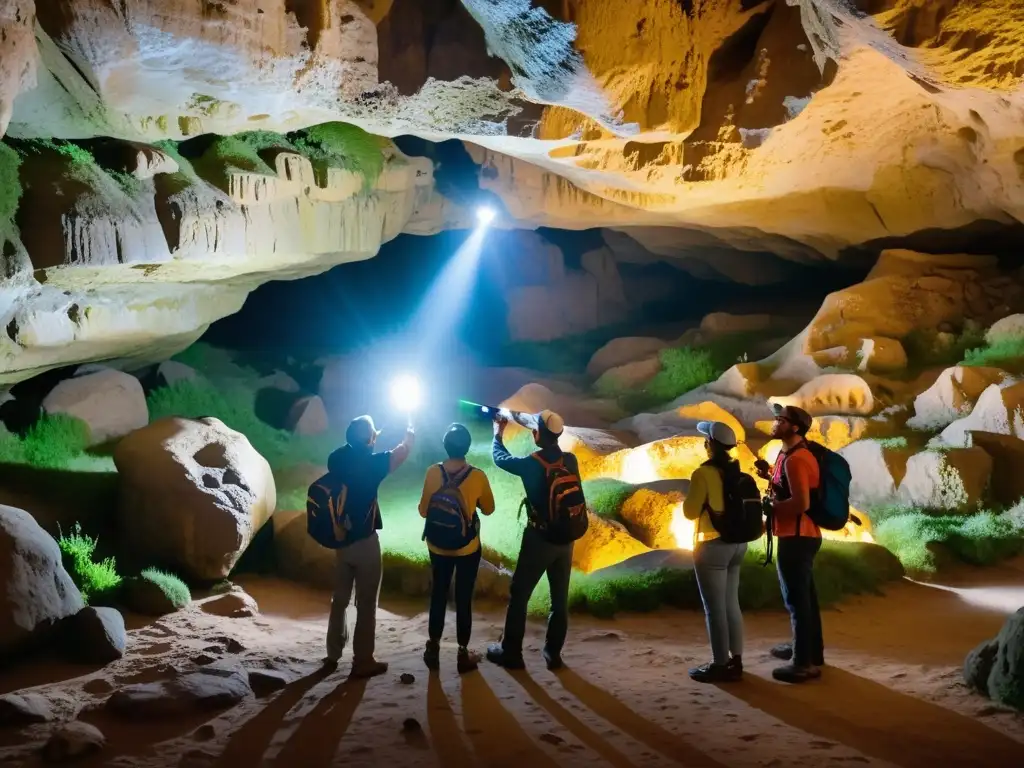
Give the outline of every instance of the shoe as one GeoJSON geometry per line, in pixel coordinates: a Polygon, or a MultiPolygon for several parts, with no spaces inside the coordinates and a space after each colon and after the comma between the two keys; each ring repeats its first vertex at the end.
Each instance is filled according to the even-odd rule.
{"type": "Polygon", "coordinates": [[[742,656],[732,656],[728,662],[727,662],[726,666],[738,672],[741,677],[743,670],[742,656]]]}
{"type": "Polygon", "coordinates": [[[354,664],[350,674],[350,677],[363,679],[370,678],[384,674],[388,671],[388,663],[371,660],[364,663],[354,664]]]}
{"type": "Polygon", "coordinates": [[[457,662],[457,670],[460,675],[468,673],[477,670],[481,659],[479,654],[464,647],[460,647],[458,651],[457,662]]]}
{"type": "Polygon", "coordinates": [[[515,656],[506,653],[500,643],[493,643],[488,648],[486,654],[488,660],[497,665],[512,670],[520,670],[525,668],[525,663],[521,655],[515,656]]]}
{"type": "Polygon", "coordinates": [[[336,670],[338,666],[338,660],[329,657],[325,657],[322,661],[321,667],[323,671],[330,673],[336,670]]]}
{"type": "Polygon", "coordinates": [[[439,654],[440,650],[439,643],[428,639],[423,655],[423,659],[426,666],[429,670],[436,671],[439,669],[439,654]]]}
{"type": "Polygon", "coordinates": [[[774,669],[771,674],[775,680],[792,684],[798,684],[817,679],[821,677],[821,670],[813,666],[802,667],[791,664],[774,669]]]}
{"type": "MultiPolygon", "coordinates": [[[[771,648],[769,652],[772,657],[785,661],[790,661],[793,656],[793,649],[791,643],[782,643],[771,648]]],[[[825,662],[823,656],[813,660],[814,665],[820,667],[825,666],[825,662]]]]}
{"type": "Polygon", "coordinates": [[[546,647],[543,651],[543,655],[548,669],[554,671],[562,668],[564,664],[560,653],[551,652],[546,647]]]}
{"type": "Polygon", "coordinates": [[[742,678],[742,669],[738,667],[729,665],[728,663],[723,665],[711,663],[707,663],[698,667],[687,670],[689,675],[695,681],[704,683],[735,682],[742,678]]]}

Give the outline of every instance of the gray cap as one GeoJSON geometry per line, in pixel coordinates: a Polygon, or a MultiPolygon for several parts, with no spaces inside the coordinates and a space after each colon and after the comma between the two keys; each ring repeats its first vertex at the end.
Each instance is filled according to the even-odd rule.
{"type": "Polygon", "coordinates": [[[706,437],[724,446],[731,448],[737,446],[737,439],[734,430],[725,423],[714,421],[702,421],[697,424],[697,431],[706,437]]]}

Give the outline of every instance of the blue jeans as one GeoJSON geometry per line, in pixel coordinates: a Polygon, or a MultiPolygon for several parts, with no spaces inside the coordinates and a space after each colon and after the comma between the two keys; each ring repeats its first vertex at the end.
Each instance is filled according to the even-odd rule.
{"type": "Polygon", "coordinates": [[[560,654],[566,639],[568,624],[568,596],[572,563],[573,544],[558,545],[550,543],[538,532],[529,525],[524,532],[518,560],[511,583],[509,603],[502,640],[502,648],[505,655],[512,658],[521,657],[526,624],[528,602],[541,577],[547,574],[551,597],[551,611],[549,615],[545,648],[554,655],[560,654]]]}
{"type": "Polygon", "coordinates": [[[822,545],[822,540],[817,537],[778,537],[776,559],[783,600],[791,618],[793,650],[793,665],[806,666],[823,663],[823,636],[820,610],[813,575],[814,560],[822,545]]]}
{"type": "Polygon", "coordinates": [[[740,570],[747,548],[747,543],[727,543],[718,538],[698,545],[694,554],[694,568],[705,612],[707,629],[712,649],[714,664],[725,665],[731,656],[742,656],[744,636],[743,620],[738,597],[740,570]]]}
{"type": "Polygon", "coordinates": [[[467,647],[470,641],[472,625],[472,602],[477,575],[482,556],[482,549],[478,548],[474,553],[462,556],[447,556],[429,552],[432,571],[432,587],[430,604],[428,632],[430,640],[437,642],[442,638],[448,598],[454,576],[455,592],[457,640],[460,647],[467,647]]]}

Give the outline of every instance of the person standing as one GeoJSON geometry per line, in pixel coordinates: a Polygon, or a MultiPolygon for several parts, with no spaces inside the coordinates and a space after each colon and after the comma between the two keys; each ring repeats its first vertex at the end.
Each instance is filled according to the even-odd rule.
{"type": "Polygon", "coordinates": [[[451,424],[443,438],[443,445],[449,459],[427,470],[419,507],[420,516],[425,520],[424,538],[428,547],[432,573],[432,588],[430,601],[428,631],[429,637],[423,656],[426,666],[433,671],[439,668],[440,643],[444,626],[448,595],[454,577],[456,610],[456,629],[458,646],[457,667],[460,674],[475,670],[481,657],[468,649],[472,627],[472,602],[477,575],[482,555],[478,511],[487,516],[494,512],[495,502],[488,478],[483,471],[470,465],[465,459],[473,441],[469,431],[463,424],[451,424]]]}
{"type": "Polygon", "coordinates": [[[823,629],[813,573],[814,561],[823,544],[821,530],[808,513],[814,493],[818,492],[821,480],[818,462],[807,446],[806,436],[812,425],[812,416],[798,407],[776,405],[772,407],[775,415],[770,437],[783,441],[783,445],[770,475],[772,503],[772,529],[777,542],[776,561],[783,599],[791,619],[792,643],[779,645],[771,649],[772,656],[791,662],[772,671],[776,680],[791,683],[801,683],[820,677],[824,659],[823,629]]]}
{"type": "Polygon", "coordinates": [[[336,578],[327,631],[325,666],[336,667],[348,640],[347,611],[354,588],[356,604],[356,622],[353,645],[353,661],[351,673],[353,677],[371,677],[386,673],[389,664],[375,660],[375,641],[376,615],[382,575],[382,559],[378,532],[383,526],[377,497],[380,484],[403,464],[409,456],[415,441],[414,429],[410,424],[401,443],[393,450],[374,453],[378,435],[372,417],[364,415],[352,420],[346,431],[346,445],[333,452],[328,459],[328,473],[347,488],[343,514],[351,526],[343,542],[336,550],[336,578]]]}
{"type": "Polygon", "coordinates": [[[576,457],[560,448],[558,441],[565,424],[559,414],[546,410],[537,416],[537,427],[532,430],[534,441],[539,450],[527,457],[513,457],[502,441],[509,420],[500,416],[494,423],[493,459],[497,467],[521,478],[525,490],[528,519],[511,585],[511,593],[501,642],[490,644],[486,656],[491,662],[509,669],[521,669],[525,667],[522,652],[529,600],[541,577],[546,573],[550,587],[551,605],[543,654],[548,668],[554,670],[563,666],[562,652],[568,630],[568,598],[574,541],[587,532],[588,518],[579,478],[579,469],[576,457]]]}
{"type": "Polygon", "coordinates": [[[726,424],[719,422],[699,422],[696,429],[704,436],[708,460],[693,473],[683,509],[686,519],[695,520],[694,570],[705,611],[707,629],[712,649],[712,662],[690,669],[689,676],[696,681],[709,683],[737,681],[742,678],[742,658],[744,638],[743,619],[739,601],[740,570],[747,550],[747,541],[759,538],[763,532],[760,493],[751,477],[742,473],[738,461],[730,454],[737,444],[735,432],[726,424]],[[738,519],[744,515],[744,501],[749,502],[749,522],[738,519]],[[739,499],[727,509],[727,489],[729,499],[739,499]],[[736,516],[725,521],[726,514],[736,516]]]}

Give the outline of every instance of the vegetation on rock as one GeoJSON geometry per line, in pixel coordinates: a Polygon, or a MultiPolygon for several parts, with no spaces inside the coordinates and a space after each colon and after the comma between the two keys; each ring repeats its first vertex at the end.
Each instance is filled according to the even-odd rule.
{"type": "Polygon", "coordinates": [[[189,587],[175,575],[156,568],[146,568],[126,583],[126,601],[131,609],[146,614],[159,614],[179,610],[189,604],[192,599],[189,587]]]}
{"type": "Polygon", "coordinates": [[[93,605],[104,605],[112,602],[122,584],[122,578],[117,571],[115,558],[109,557],[99,561],[93,560],[98,540],[82,532],[81,525],[76,523],[70,533],[61,535],[58,540],[64,567],[81,593],[86,603],[93,605]]]}
{"type": "Polygon", "coordinates": [[[21,197],[22,189],[19,173],[21,160],[17,152],[6,144],[0,142],[0,248],[6,238],[6,234],[13,225],[14,217],[21,197]]]}
{"type": "Polygon", "coordinates": [[[328,122],[291,134],[288,138],[300,152],[308,157],[324,179],[328,167],[352,171],[363,178],[365,190],[370,188],[380,176],[384,166],[383,148],[387,140],[368,133],[355,125],[339,122],[328,122]]]}

